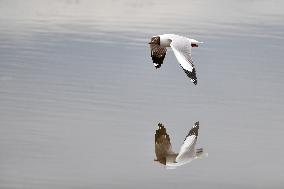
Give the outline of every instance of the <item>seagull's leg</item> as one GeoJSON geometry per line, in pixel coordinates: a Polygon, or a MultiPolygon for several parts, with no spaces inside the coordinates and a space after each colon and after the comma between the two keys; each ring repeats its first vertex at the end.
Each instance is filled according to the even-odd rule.
{"type": "Polygon", "coordinates": [[[196,158],[199,158],[208,157],[208,153],[207,152],[202,149],[204,148],[198,148],[200,149],[196,149],[196,158]]]}
{"type": "Polygon", "coordinates": [[[198,152],[202,152],[203,150],[203,148],[199,148],[195,150],[198,152]]]}
{"type": "Polygon", "coordinates": [[[196,151],[197,155],[198,153],[202,153],[203,152],[203,148],[200,148],[196,149],[196,151]]]}

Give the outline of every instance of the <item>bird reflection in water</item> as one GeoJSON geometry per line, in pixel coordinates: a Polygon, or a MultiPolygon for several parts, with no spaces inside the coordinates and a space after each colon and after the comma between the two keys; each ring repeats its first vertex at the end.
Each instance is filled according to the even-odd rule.
{"type": "Polygon", "coordinates": [[[173,169],[177,167],[188,163],[195,159],[197,159],[208,156],[208,153],[204,152],[203,148],[195,148],[196,143],[197,141],[199,126],[199,122],[196,122],[191,129],[184,140],[184,141],[180,149],[179,153],[175,153],[172,149],[170,138],[166,131],[166,130],[165,126],[161,123],[158,124],[158,129],[156,130],[155,137],[155,147],[156,159],[153,161],[157,161],[162,164],[166,166],[166,168],[173,169]]]}

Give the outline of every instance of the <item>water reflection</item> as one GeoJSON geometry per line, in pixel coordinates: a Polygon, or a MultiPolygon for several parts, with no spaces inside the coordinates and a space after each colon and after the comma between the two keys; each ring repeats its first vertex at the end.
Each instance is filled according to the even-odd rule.
{"type": "Polygon", "coordinates": [[[199,122],[196,122],[187,135],[180,149],[179,153],[175,153],[172,149],[172,147],[169,135],[167,133],[165,126],[161,123],[158,124],[158,129],[156,130],[155,139],[155,151],[156,157],[155,161],[167,166],[165,168],[174,169],[179,166],[184,165],[191,162],[192,160],[201,158],[209,155],[207,154],[209,153],[204,152],[203,148],[195,148],[197,140],[199,127],[199,122]]]}
{"type": "Polygon", "coordinates": [[[284,171],[280,165],[284,164],[282,145],[283,141],[284,103],[283,73],[284,13],[282,0],[261,1],[245,0],[183,0],[177,1],[121,0],[78,0],[52,0],[44,1],[32,0],[26,1],[10,0],[0,2],[0,131],[0,188],[26,188],[30,189],[61,188],[137,188],[137,184],[143,188],[172,188],[177,185],[185,189],[189,184],[194,188],[261,188],[283,188],[284,171]],[[210,157],[203,161],[196,161],[175,171],[175,174],[161,174],[161,169],[153,161],[153,123],[162,117],[171,127],[166,129],[177,142],[173,142],[173,149],[178,149],[184,138],[188,128],[179,127],[187,121],[189,115],[198,120],[207,117],[202,123],[202,140],[197,141],[199,145],[210,149],[210,157]],[[164,63],[159,72],[154,69],[149,55],[147,43],[149,37],[162,33],[174,33],[202,40],[206,42],[201,51],[194,51],[194,59],[200,82],[197,87],[191,85],[178,65],[173,52],[168,53],[164,63]],[[273,153],[273,161],[267,161],[273,153]],[[180,132],[181,136],[172,136],[180,132]]]}

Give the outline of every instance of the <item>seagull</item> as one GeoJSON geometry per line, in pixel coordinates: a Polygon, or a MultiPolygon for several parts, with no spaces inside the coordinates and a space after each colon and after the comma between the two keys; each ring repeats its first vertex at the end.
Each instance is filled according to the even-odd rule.
{"type": "Polygon", "coordinates": [[[195,85],[197,85],[197,82],[196,71],[194,67],[192,58],[191,57],[191,48],[194,47],[198,47],[199,44],[204,42],[200,42],[194,39],[192,39],[185,37],[173,34],[165,34],[161,35],[155,36],[152,37],[150,43],[149,41],[151,52],[151,54],[152,60],[156,69],[161,67],[167,51],[166,47],[171,47],[178,61],[186,74],[195,85]]]}
{"type": "Polygon", "coordinates": [[[195,146],[197,141],[199,126],[199,122],[196,122],[187,135],[180,149],[179,153],[175,153],[172,149],[172,148],[169,135],[167,134],[166,129],[162,123],[158,123],[158,129],[156,130],[155,139],[155,149],[156,159],[153,161],[157,161],[160,163],[164,165],[169,169],[173,169],[177,167],[188,163],[195,159],[204,157],[209,155],[203,151],[203,148],[200,148],[196,149],[195,146]]]}

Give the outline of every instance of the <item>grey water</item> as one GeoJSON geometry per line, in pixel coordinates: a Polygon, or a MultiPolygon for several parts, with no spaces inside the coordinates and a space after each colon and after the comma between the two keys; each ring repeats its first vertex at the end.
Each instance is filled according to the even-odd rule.
{"type": "Polygon", "coordinates": [[[283,62],[284,56],[284,2],[280,0],[221,0],[159,1],[139,0],[107,0],[103,1],[77,0],[46,0],[40,1],[0,0],[0,189],[85,188],[273,188],[284,188],[284,154],[283,150],[284,140],[284,66],[283,62]],[[154,161],[154,134],[158,123],[162,121],[170,135],[174,150],[178,151],[187,133],[195,121],[200,121],[200,126],[197,147],[204,147],[210,156],[174,170],[168,170],[154,161]],[[198,85],[194,86],[186,76],[178,64],[173,52],[169,49],[164,64],[157,71],[151,61],[150,51],[147,43],[152,36],[165,33],[175,33],[205,42],[191,51],[197,72],[198,85]]]}

